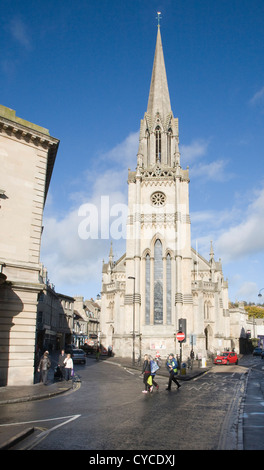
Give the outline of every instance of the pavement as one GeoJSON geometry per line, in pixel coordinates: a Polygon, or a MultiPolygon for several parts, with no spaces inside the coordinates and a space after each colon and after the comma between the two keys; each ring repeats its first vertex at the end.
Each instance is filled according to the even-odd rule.
{"type": "MultiPolygon", "coordinates": [[[[53,370],[51,367],[49,378],[48,386],[41,383],[25,386],[12,386],[0,387],[0,414],[1,412],[1,405],[47,399],[73,390],[77,387],[76,382],[79,382],[77,375],[71,381],[54,381],[53,370]]],[[[254,414],[263,417],[264,391],[264,385],[258,389],[259,396],[256,403],[256,391],[252,385],[248,385],[248,378],[246,384],[241,401],[239,425],[240,427],[240,443],[239,450],[244,450],[243,442],[246,442],[247,446],[254,445],[255,440],[251,436],[252,426],[254,429],[254,414]],[[247,420],[245,425],[245,414],[244,410],[253,401],[254,403],[254,413],[246,413],[247,420]]],[[[8,431],[0,426],[0,450],[12,449],[16,443],[22,440],[34,431],[34,427],[26,427],[23,431],[18,434],[12,434],[12,427],[8,427],[8,431]]],[[[207,363],[206,367],[201,368],[201,362],[194,361],[193,368],[183,370],[177,375],[177,380],[182,381],[187,381],[192,380],[210,370],[212,363],[207,363]]],[[[138,364],[132,364],[131,358],[122,358],[101,356],[100,361],[106,361],[110,364],[129,369],[134,369],[141,373],[142,369],[142,365],[138,364]]],[[[163,364],[156,375],[161,376],[168,377],[168,372],[163,364]]],[[[87,361],[95,361],[95,357],[92,355],[88,356],[87,361]]],[[[56,357],[52,364],[57,364],[56,357]]],[[[260,443],[258,449],[264,448],[260,443]]]]}

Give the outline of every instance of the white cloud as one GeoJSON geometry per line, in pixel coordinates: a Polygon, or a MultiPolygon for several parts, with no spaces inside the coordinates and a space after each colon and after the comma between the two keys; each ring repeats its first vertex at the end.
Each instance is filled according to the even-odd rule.
{"type": "Polygon", "coordinates": [[[262,87],[259,91],[258,90],[250,100],[249,103],[252,105],[256,105],[260,104],[263,105],[264,103],[264,87],[262,87]]]}
{"type": "Polygon", "coordinates": [[[208,251],[208,243],[213,240],[215,248],[225,263],[234,261],[244,259],[251,255],[264,252],[264,187],[254,193],[250,202],[246,206],[245,201],[242,208],[235,205],[229,207],[221,211],[208,210],[191,213],[192,231],[192,240],[197,239],[202,250],[208,251]]]}
{"type": "MultiPolygon", "coordinates": [[[[120,226],[116,227],[115,221],[122,219],[117,210],[126,208],[127,202],[127,185],[128,163],[135,162],[138,148],[138,132],[130,135],[113,149],[97,158],[98,166],[93,170],[87,170],[85,174],[86,184],[82,187],[87,187],[90,191],[73,192],[69,195],[69,199],[73,205],[64,216],[44,216],[44,229],[42,237],[41,260],[47,269],[50,280],[60,292],[66,285],[64,293],[68,293],[74,290],[75,294],[86,296],[85,292],[75,292],[79,285],[83,285],[89,292],[89,286],[95,286],[95,278],[99,286],[101,281],[102,263],[103,258],[107,259],[109,253],[111,236],[122,237],[112,243],[116,260],[125,252],[125,240],[121,232],[120,226]],[[84,221],[84,229],[89,233],[90,227],[83,216],[78,215],[79,207],[84,204],[94,209],[93,227],[97,230],[98,237],[85,239],[80,237],[78,231],[81,222],[84,221]],[[107,162],[106,169],[102,170],[104,161],[107,162]],[[115,170],[116,162],[118,165],[115,170]]],[[[52,213],[53,198],[51,193],[49,201],[48,213],[52,213]]],[[[93,287],[97,291],[89,294],[96,296],[98,287],[93,287]]],[[[122,220],[126,221],[126,213],[122,220]]]]}
{"type": "Polygon", "coordinates": [[[189,145],[181,145],[180,148],[181,155],[182,161],[183,161],[188,165],[199,158],[200,157],[204,157],[202,156],[206,155],[209,144],[209,141],[207,141],[202,139],[198,139],[194,141],[189,145]]]}
{"type": "Polygon", "coordinates": [[[124,141],[116,145],[114,148],[100,156],[100,161],[104,161],[108,163],[110,159],[112,163],[116,163],[123,168],[129,168],[130,166],[135,167],[136,165],[136,156],[138,151],[139,143],[139,131],[129,134],[129,135],[124,141]]]}
{"type": "Polygon", "coordinates": [[[215,181],[220,182],[224,182],[228,180],[234,176],[226,172],[226,167],[229,161],[225,159],[220,159],[210,162],[206,162],[205,160],[210,142],[211,140],[197,139],[189,145],[181,145],[181,152],[182,162],[184,162],[188,165],[191,164],[190,170],[190,174],[191,178],[200,178],[200,182],[215,181]]]}
{"type": "Polygon", "coordinates": [[[217,160],[210,163],[199,163],[198,165],[194,165],[190,170],[191,177],[200,177],[202,182],[207,180],[220,182],[224,182],[233,177],[231,174],[226,174],[225,171],[228,162],[224,160],[217,160]]]}
{"type": "Polygon", "coordinates": [[[223,253],[223,256],[227,261],[245,258],[249,255],[262,252],[264,251],[264,239],[263,235],[264,231],[264,189],[261,189],[256,195],[254,200],[243,213],[243,220],[236,224],[226,229],[226,231],[219,236],[216,242],[217,248],[219,252],[223,253]]]}
{"type": "Polygon", "coordinates": [[[21,18],[16,17],[11,20],[11,21],[9,25],[9,30],[13,38],[22,46],[27,49],[31,49],[31,43],[30,36],[27,29],[26,25],[21,19],[21,18]]]}
{"type": "Polygon", "coordinates": [[[254,300],[255,302],[257,291],[258,293],[259,289],[256,283],[248,281],[249,282],[243,282],[243,283],[236,292],[236,299],[240,300],[240,299],[244,300],[249,299],[249,302],[251,298],[253,302],[254,300]]]}

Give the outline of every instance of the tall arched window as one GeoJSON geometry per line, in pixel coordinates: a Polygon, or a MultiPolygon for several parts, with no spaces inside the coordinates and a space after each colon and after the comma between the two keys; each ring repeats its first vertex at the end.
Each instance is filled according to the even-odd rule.
{"type": "Polygon", "coordinates": [[[145,275],[145,322],[147,325],[150,324],[150,256],[148,253],[146,256],[145,275]]]}
{"type": "Polygon", "coordinates": [[[166,295],[167,315],[167,324],[171,324],[172,317],[171,306],[171,297],[172,293],[171,288],[172,283],[171,272],[171,257],[169,253],[166,258],[166,295]]]}
{"type": "Polygon", "coordinates": [[[147,166],[149,166],[150,162],[150,134],[148,129],[147,128],[146,133],[147,145],[147,166]]]}
{"type": "Polygon", "coordinates": [[[156,162],[161,162],[161,130],[159,126],[157,126],[155,130],[156,146],[156,162]]]}
{"type": "Polygon", "coordinates": [[[154,252],[154,324],[163,324],[163,271],[162,248],[162,244],[159,239],[155,241],[154,252]]]}
{"type": "Polygon", "coordinates": [[[167,136],[167,163],[170,167],[171,165],[171,146],[172,134],[172,130],[171,127],[168,131],[167,136]]]}

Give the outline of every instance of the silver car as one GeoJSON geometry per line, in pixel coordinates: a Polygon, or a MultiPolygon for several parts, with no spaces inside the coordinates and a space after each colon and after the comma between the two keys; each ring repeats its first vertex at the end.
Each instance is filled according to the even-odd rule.
{"type": "Polygon", "coordinates": [[[81,349],[73,349],[71,353],[71,358],[72,356],[73,363],[80,363],[85,364],[86,362],[86,357],[85,352],[81,349]]]}

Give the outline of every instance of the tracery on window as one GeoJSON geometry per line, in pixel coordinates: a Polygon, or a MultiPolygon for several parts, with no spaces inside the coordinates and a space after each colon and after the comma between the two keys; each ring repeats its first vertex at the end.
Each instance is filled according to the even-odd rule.
{"type": "Polygon", "coordinates": [[[156,192],[151,195],[151,201],[152,205],[157,206],[155,207],[163,206],[165,203],[166,197],[164,193],[160,192],[156,192]]]}
{"type": "Polygon", "coordinates": [[[154,324],[163,324],[163,271],[162,248],[162,244],[159,239],[155,241],[154,252],[154,324]]]}
{"type": "Polygon", "coordinates": [[[155,130],[156,144],[156,162],[161,162],[161,130],[159,126],[157,126],[155,130]]]}
{"type": "Polygon", "coordinates": [[[150,324],[150,256],[148,253],[146,256],[145,275],[145,322],[146,324],[150,324]]]}
{"type": "Polygon", "coordinates": [[[171,165],[171,148],[172,134],[172,130],[173,129],[169,128],[167,136],[167,162],[170,167],[171,165]]]}
{"type": "Polygon", "coordinates": [[[171,316],[172,318],[171,309],[171,298],[172,292],[171,287],[172,283],[171,272],[171,258],[170,254],[167,254],[166,261],[166,294],[167,320],[167,324],[171,324],[171,316]]]}

